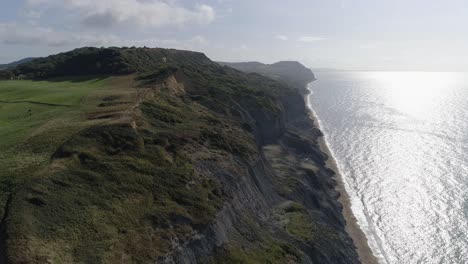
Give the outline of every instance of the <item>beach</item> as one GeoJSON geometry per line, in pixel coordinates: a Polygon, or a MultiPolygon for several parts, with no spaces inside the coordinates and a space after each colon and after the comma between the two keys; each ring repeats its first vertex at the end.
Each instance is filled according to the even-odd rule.
{"type": "MultiPolygon", "coordinates": [[[[337,182],[336,189],[340,194],[339,201],[343,207],[343,215],[346,221],[346,230],[353,241],[360,259],[363,264],[377,264],[379,263],[369,246],[367,238],[358,223],[351,208],[351,200],[345,188],[344,182],[334,158],[326,141],[325,135],[318,138],[321,151],[325,153],[328,157],[326,162],[326,166],[334,171],[337,182]]],[[[304,96],[305,101],[309,109],[309,117],[312,121],[314,126],[321,131],[320,125],[313,111],[308,98],[310,94],[304,96]]]]}

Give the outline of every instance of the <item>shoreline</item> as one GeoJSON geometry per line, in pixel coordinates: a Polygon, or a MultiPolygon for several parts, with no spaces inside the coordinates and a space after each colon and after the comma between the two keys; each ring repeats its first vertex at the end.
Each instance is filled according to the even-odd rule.
{"type": "MultiPolygon", "coordinates": [[[[335,159],[331,152],[324,135],[322,135],[318,140],[320,150],[325,153],[328,157],[326,161],[326,167],[327,167],[334,171],[337,183],[335,190],[339,192],[340,195],[338,199],[342,206],[343,207],[342,212],[346,222],[345,230],[352,239],[360,260],[362,264],[379,264],[377,257],[373,253],[368,243],[368,240],[366,236],[359,225],[357,220],[351,208],[351,200],[349,195],[345,188],[344,179],[339,170],[335,159]]],[[[313,126],[318,129],[323,133],[317,118],[310,105],[308,97],[312,94],[307,85],[307,89],[310,93],[304,96],[305,101],[308,109],[308,117],[313,122],[313,126]]]]}

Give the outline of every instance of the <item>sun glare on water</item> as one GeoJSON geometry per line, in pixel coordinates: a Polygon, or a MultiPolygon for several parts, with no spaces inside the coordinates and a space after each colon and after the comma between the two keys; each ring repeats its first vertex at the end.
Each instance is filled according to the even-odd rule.
{"type": "Polygon", "coordinates": [[[381,94],[382,98],[386,98],[386,106],[396,109],[403,114],[416,118],[424,118],[432,107],[436,106],[445,92],[454,84],[460,82],[460,74],[452,72],[366,72],[365,75],[375,83],[374,86],[380,88],[377,92],[381,94]]]}

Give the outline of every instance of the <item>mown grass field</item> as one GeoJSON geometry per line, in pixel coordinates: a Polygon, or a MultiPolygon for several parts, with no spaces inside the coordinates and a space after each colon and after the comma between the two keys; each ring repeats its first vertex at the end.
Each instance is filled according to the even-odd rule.
{"type": "Polygon", "coordinates": [[[108,81],[104,80],[99,81],[93,80],[80,82],[66,81],[59,81],[55,82],[47,81],[33,81],[19,80],[17,81],[0,81],[0,146],[2,149],[9,146],[17,144],[35,130],[49,121],[65,116],[67,119],[77,117],[76,113],[86,105],[81,102],[83,97],[93,90],[99,89],[105,86],[108,81]]]}

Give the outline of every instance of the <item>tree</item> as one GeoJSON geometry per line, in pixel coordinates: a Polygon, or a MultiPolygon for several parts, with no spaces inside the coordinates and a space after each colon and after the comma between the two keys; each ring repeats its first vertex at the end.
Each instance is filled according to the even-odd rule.
{"type": "Polygon", "coordinates": [[[4,71],[0,71],[0,80],[10,80],[15,78],[15,76],[13,72],[6,70],[2,70],[4,71]]]}

